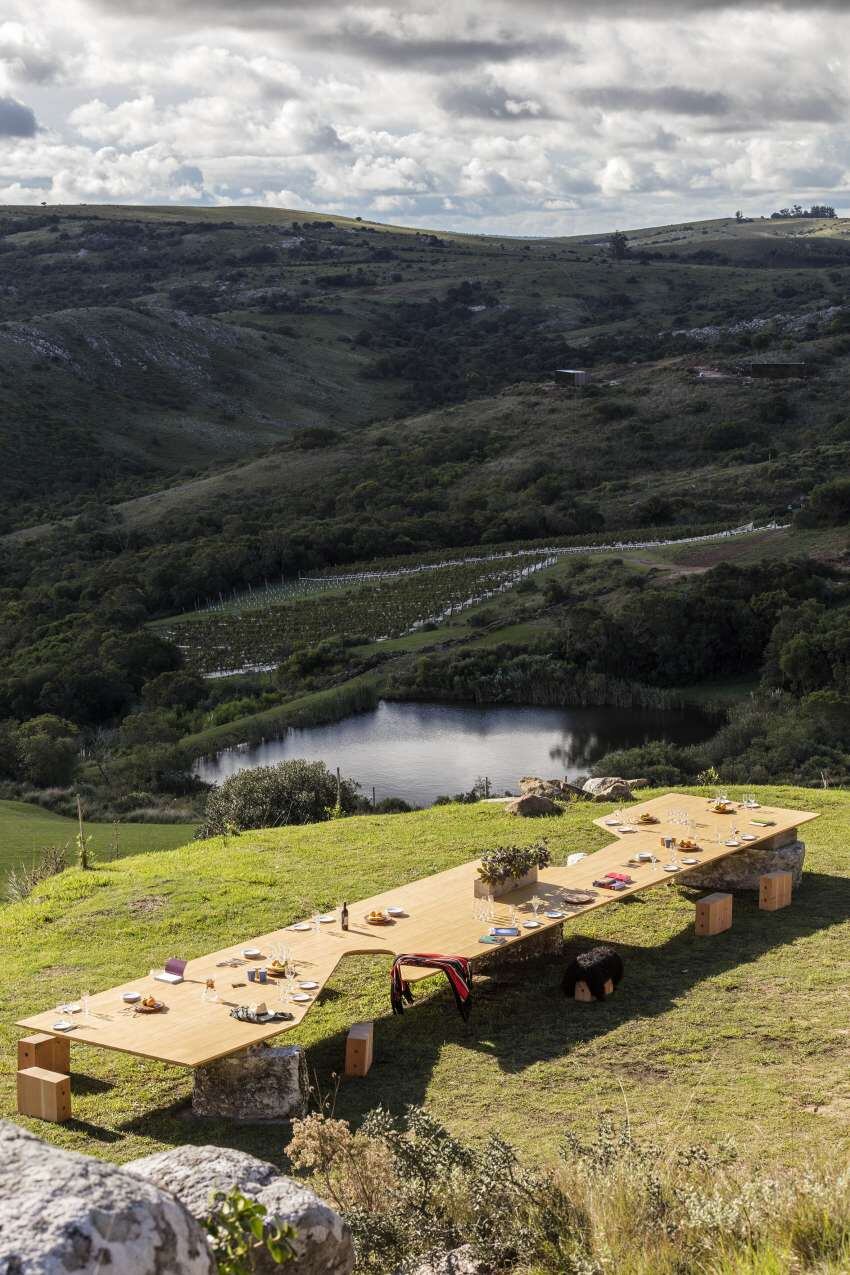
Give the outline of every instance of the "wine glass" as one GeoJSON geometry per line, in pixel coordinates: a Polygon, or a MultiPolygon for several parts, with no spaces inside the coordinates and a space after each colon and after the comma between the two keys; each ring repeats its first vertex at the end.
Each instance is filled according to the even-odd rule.
{"type": "Polygon", "coordinates": [[[90,1018],[90,995],[88,990],[82,990],[80,997],[80,1002],[82,1013],[82,1018],[84,1022],[88,1022],[90,1018]]]}
{"type": "Polygon", "coordinates": [[[530,901],[533,912],[534,918],[537,921],[539,908],[543,905],[544,901],[541,897],[535,894],[530,901]]]}
{"type": "Polygon", "coordinates": [[[311,920],[314,934],[318,934],[320,930],[320,914],[317,909],[313,914],[311,920]]]}

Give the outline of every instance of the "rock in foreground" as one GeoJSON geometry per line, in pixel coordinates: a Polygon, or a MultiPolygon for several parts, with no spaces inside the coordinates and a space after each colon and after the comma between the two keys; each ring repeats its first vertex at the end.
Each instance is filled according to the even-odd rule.
{"type": "Polygon", "coordinates": [[[181,1202],[166,1191],[107,1162],[55,1148],[15,1125],[0,1122],[0,1271],[13,1275],[69,1275],[99,1271],[122,1275],[213,1275],[217,1267],[203,1229],[181,1202]]]}
{"type": "Polygon", "coordinates": [[[294,1241],[295,1259],[280,1269],[266,1254],[257,1255],[255,1269],[261,1275],[283,1269],[290,1275],[349,1275],[354,1265],[353,1242],[348,1226],[334,1209],[309,1189],[278,1172],[275,1166],[243,1152],[211,1146],[183,1146],[142,1158],[127,1165],[128,1169],[173,1192],[197,1218],[208,1214],[212,1192],[237,1186],[248,1196],[261,1202],[266,1208],[268,1217],[293,1226],[297,1233],[294,1241]]]}

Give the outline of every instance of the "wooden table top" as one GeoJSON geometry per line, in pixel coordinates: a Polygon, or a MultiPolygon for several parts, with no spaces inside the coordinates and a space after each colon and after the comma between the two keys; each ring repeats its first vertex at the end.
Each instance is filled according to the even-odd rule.
{"type": "MultiPolygon", "coordinates": [[[[473,861],[349,905],[350,929],[343,933],[338,920],[307,932],[284,928],[259,936],[246,936],[228,948],[188,961],[182,984],[168,985],[147,975],[90,996],[88,1020],[73,1014],[74,1029],[67,1033],[54,1032],[53,1024],[62,1016],[56,1007],[18,1021],[18,1027],[65,1036],[71,1041],[108,1048],[192,1068],[273,1038],[298,1025],[315,1002],[283,1004],[277,979],[263,985],[246,982],[245,968],[265,962],[241,958],[242,949],[256,948],[268,959],[284,944],[301,981],[313,980],[320,986],[309,994],[316,998],[343,958],[357,953],[383,956],[387,963],[403,952],[436,952],[478,960],[500,949],[479,942],[490,926],[474,917],[473,889],[478,861],[473,861]],[[271,1009],[284,1008],[295,1015],[291,1023],[250,1024],[229,1017],[232,1006],[262,1001],[271,1009]],[[154,995],[168,1007],[160,1014],[140,1015],[122,1001],[122,993],[132,991],[154,995]],[[390,906],[402,906],[408,914],[388,927],[366,925],[365,913],[390,906]],[[201,999],[207,977],[215,980],[220,1000],[212,1004],[201,999]],[[238,966],[221,965],[230,960],[240,961],[238,966]]],[[[673,793],[626,808],[630,818],[651,814],[660,822],[625,833],[610,823],[611,815],[593,821],[618,839],[570,867],[552,865],[540,872],[538,883],[504,896],[496,903],[496,924],[507,924],[512,906],[518,909],[521,920],[531,919],[530,898],[540,896],[549,908],[561,908],[566,918],[546,918],[541,907],[541,928],[522,931],[506,944],[523,942],[556,925],[647,888],[677,878],[663,869],[667,856],[659,840],[664,834],[684,838],[685,828],[668,823],[669,810],[687,810],[702,849],[694,855],[702,865],[766,843],[817,817],[809,812],[764,807],[749,811],[737,808],[732,815],[715,815],[704,798],[673,793]],[[563,890],[592,890],[593,881],[616,869],[629,873],[635,881],[623,891],[593,890],[593,901],[578,907],[563,903],[563,890]],[[756,839],[731,847],[724,844],[735,827],[756,839]],[[640,852],[655,853],[656,862],[626,867],[626,860],[640,852]],[[757,827],[751,819],[770,820],[770,827],[757,827]]],[[[433,971],[411,968],[405,974],[412,981],[433,975],[433,971]]]]}

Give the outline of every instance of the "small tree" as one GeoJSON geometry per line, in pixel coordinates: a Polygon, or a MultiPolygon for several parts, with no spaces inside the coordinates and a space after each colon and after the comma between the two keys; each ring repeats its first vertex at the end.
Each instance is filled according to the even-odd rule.
{"type": "Polygon", "coordinates": [[[616,260],[623,260],[628,255],[629,249],[629,241],[627,235],[623,232],[617,230],[611,234],[609,241],[609,247],[612,257],[616,260]]]}

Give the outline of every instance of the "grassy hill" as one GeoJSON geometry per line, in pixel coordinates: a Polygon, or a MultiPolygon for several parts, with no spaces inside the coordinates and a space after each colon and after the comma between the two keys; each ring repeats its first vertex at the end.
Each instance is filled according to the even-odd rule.
{"type": "MultiPolygon", "coordinates": [[[[522,467],[543,461],[563,492],[594,492],[612,525],[625,525],[660,467],[659,491],[675,500],[679,522],[688,498],[724,517],[746,479],[766,503],[786,503],[796,484],[758,465],[802,452],[801,490],[824,465],[847,464],[844,434],[822,456],[838,418],[829,379],[846,380],[846,352],[833,334],[850,271],[848,222],[708,222],[633,232],[630,258],[612,263],[603,236],[528,241],[413,231],[279,210],[91,208],[0,209],[0,247],[7,284],[0,298],[0,346],[7,375],[0,380],[0,471],[6,529],[36,525],[95,496],[108,500],[165,487],[173,490],[164,507],[175,512],[249,490],[277,512],[276,480],[289,469],[289,456],[239,469],[228,462],[262,454],[295,427],[324,426],[340,431],[340,444],[321,457],[321,480],[328,497],[341,497],[355,474],[381,482],[382,460],[412,456],[419,440],[432,449],[427,477],[465,457],[445,456],[445,435],[466,437],[483,469],[476,492],[458,475],[458,499],[480,503],[480,491],[523,478],[522,467]],[[759,358],[808,358],[825,370],[817,388],[792,387],[778,408],[776,387],[691,386],[682,369],[695,358],[753,352],[759,358]],[[493,402],[492,395],[517,381],[536,385],[563,361],[590,364],[607,387],[600,405],[538,387],[493,402]],[[730,446],[705,444],[712,427],[731,422],[738,427],[750,472],[727,474],[729,495],[709,469],[727,465],[730,446]],[[421,418],[420,407],[462,404],[453,415],[421,418]],[[351,432],[370,420],[386,423],[362,444],[351,432]],[[613,455],[615,490],[596,492],[613,455]],[[35,455],[51,457],[47,468],[33,469],[35,455]],[[221,477],[196,484],[211,465],[221,477]],[[714,336],[675,336],[710,327],[714,336]]],[[[131,524],[161,510],[157,503],[119,508],[131,524]]]]}
{"type": "MultiPolygon", "coordinates": [[[[77,822],[22,801],[0,801],[0,892],[7,872],[13,866],[30,865],[44,846],[68,846],[68,861],[73,863],[75,855],[74,842],[78,829],[77,822]]],[[[102,824],[86,822],[85,828],[96,861],[108,862],[150,850],[171,849],[184,844],[193,829],[185,823],[161,824],[102,824]]]]}
{"type": "MultiPolygon", "coordinates": [[[[850,798],[846,793],[761,788],[761,799],[821,813],[806,830],[808,851],[804,881],[791,908],[771,915],[736,899],[734,929],[709,941],[694,938],[692,895],[674,885],[607,907],[567,927],[571,942],[612,942],[626,961],[626,979],[612,1001],[586,1009],[562,1001],[558,965],[548,965],[508,982],[479,979],[471,1028],[465,1032],[442,982],[419,984],[415,1009],[398,1020],[389,1014],[386,965],[363,957],[342,968],[296,1034],[324,1086],[341,1063],[345,1033],[352,1020],[376,1018],[377,1062],[367,1079],[342,1085],[336,1115],[355,1120],[379,1102],[397,1113],[409,1102],[424,1102],[452,1131],[473,1141],[498,1131],[538,1161],[552,1159],[565,1129],[591,1134],[600,1113],[629,1117],[634,1132],[668,1149],[731,1137],[745,1165],[775,1170],[816,1161],[836,1163],[847,1154],[850,1103],[841,1004],[850,924],[850,873],[845,852],[850,829],[850,798]]],[[[43,884],[29,901],[0,910],[0,1027],[7,1058],[0,1085],[3,1114],[13,1114],[13,1019],[26,1013],[122,981],[177,950],[188,958],[289,922],[309,911],[391,887],[468,859],[508,835],[503,811],[481,804],[438,808],[405,816],[356,818],[322,825],[261,831],[117,861],[85,874],[74,869],[43,884]]],[[[127,1056],[74,1047],[74,1120],[63,1126],[38,1125],[37,1133],[62,1145],[119,1161],[185,1141],[234,1145],[281,1163],[286,1130],[184,1119],[190,1075],[127,1056]]],[[[574,851],[593,851],[608,840],[590,821],[606,808],[581,804],[559,819],[510,823],[510,839],[529,842],[545,834],[557,863],[574,851]]]]}

